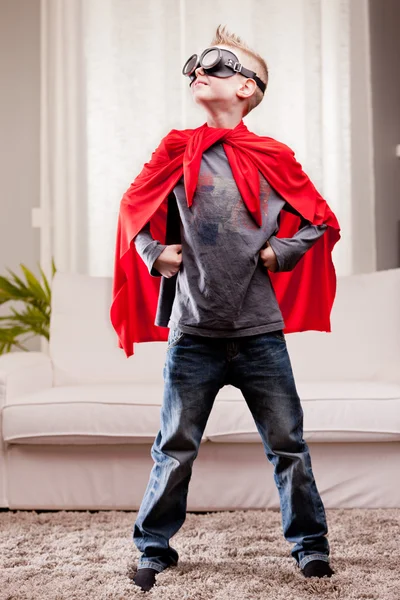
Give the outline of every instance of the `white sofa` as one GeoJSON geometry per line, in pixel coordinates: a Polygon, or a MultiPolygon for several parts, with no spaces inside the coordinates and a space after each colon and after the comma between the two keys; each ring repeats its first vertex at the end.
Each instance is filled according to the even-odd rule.
{"type": "MultiPolygon", "coordinates": [[[[159,428],[166,341],[135,344],[135,354],[128,359],[117,345],[116,335],[109,320],[112,278],[100,278],[57,272],[53,281],[49,354],[38,352],[15,352],[0,356],[0,407],[1,411],[0,506],[15,509],[138,509],[153,465],[150,449],[159,428]]],[[[304,412],[304,438],[309,444],[316,483],[326,507],[400,507],[399,467],[400,463],[400,268],[338,278],[337,294],[332,312],[332,333],[310,331],[285,335],[304,412]]],[[[279,497],[274,482],[272,465],[267,460],[255,425],[240,390],[226,385],[217,396],[193,470],[188,497],[188,511],[279,508],[279,497]]]]}

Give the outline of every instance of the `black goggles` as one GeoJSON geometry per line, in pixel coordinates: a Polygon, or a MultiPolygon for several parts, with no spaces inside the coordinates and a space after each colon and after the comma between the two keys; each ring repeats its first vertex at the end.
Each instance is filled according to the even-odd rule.
{"type": "Polygon", "coordinates": [[[263,93],[266,89],[266,85],[254,72],[243,67],[239,62],[237,57],[233,52],[214,46],[204,50],[200,56],[193,54],[186,62],[182,70],[183,74],[189,77],[191,81],[190,86],[196,78],[195,71],[200,65],[208,75],[224,78],[233,76],[236,72],[240,73],[246,77],[253,78],[263,93]]]}

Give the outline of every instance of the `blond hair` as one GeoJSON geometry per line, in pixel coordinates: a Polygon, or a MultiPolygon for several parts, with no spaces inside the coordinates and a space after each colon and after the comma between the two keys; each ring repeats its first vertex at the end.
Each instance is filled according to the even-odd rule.
{"type": "MultiPolygon", "coordinates": [[[[218,25],[214,37],[209,45],[220,45],[218,44],[229,46],[233,48],[239,48],[244,55],[248,58],[248,64],[242,65],[256,72],[257,76],[267,85],[269,75],[266,61],[256,52],[247,45],[240,37],[233,33],[229,33],[226,28],[226,26],[218,25]]],[[[264,97],[265,96],[257,84],[255,92],[249,99],[247,106],[247,112],[242,116],[245,116],[251,112],[254,108],[258,106],[264,97]]]]}

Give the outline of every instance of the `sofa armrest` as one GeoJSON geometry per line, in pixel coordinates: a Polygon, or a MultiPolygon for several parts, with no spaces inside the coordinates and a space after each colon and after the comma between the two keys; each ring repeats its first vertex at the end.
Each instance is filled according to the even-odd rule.
{"type": "Polygon", "coordinates": [[[0,355],[0,409],[6,404],[9,399],[23,394],[35,392],[46,389],[51,388],[53,384],[53,375],[52,362],[50,357],[44,353],[35,351],[23,352],[18,351],[0,355]]]}

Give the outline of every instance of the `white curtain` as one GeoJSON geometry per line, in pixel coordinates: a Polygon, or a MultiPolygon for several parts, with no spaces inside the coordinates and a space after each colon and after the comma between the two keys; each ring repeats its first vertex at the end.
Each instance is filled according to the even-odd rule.
{"type": "Polygon", "coordinates": [[[88,258],[89,246],[87,238],[89,220],[86,176],[88,153],[86,137],[86,106],[85,102],[86,86],[83,32],[82,0],[42,0],[41,5],[41,148],[40,207],[38,223],[41,229],[41,263],[46,273],[51,274],[51,259],[54,258],[56,267],[60,270],[87,274],[89,265],[88,258]]]}
{"type": "Polygon", "coordinates": [[[193,52],[201,52],[210,42],[218,24],[222,23],[242,37],[264,57],[269,67],[270,79],[264,100],[244,121],[251,131],[276,138],[292,147],[304,169],[336,214],[342,229],[342,238],[333,252],[337,274],[354,273],[353,251],[356,241],[352,235],[350,81],[350,59],[349,0],[250,0],[246,3],[238,0],[204,0],[200,3],[188,0],[43,0],[43,65],[42,240],[42,260],[46,265],[53,254],[59,269],[104,276],[112,276],[118,211],[121,197],[165,134],[172,128],[198,127],[207,117],[192,100],[187,79],[181,73],[184,62],[193,52]]]}

